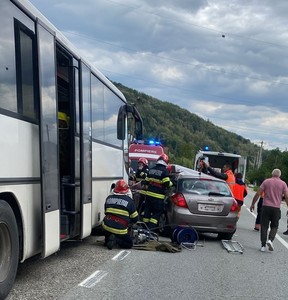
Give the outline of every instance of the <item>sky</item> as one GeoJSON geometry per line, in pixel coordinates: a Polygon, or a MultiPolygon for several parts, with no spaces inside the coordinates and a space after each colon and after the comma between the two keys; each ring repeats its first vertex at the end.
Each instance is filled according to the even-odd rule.
{"type": "Polygon", "coordinates": [[[231,132],[236,133],[267,150],[278,149],[286,152],[288,144],[288,107],[287,103],[288,79],[288,1],[274,0],[141,0],[29,0],[49,20],[78,48],[82,55],[111,80],[161,100],[173,103],[231,132]]]}

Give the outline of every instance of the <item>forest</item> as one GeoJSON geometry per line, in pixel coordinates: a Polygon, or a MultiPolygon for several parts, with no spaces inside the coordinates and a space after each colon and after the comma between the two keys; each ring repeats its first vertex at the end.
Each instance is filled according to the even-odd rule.
{"type": "Polygon", "coordinates": [[[143,119],[145,139],[154,139],[161,142],[167,150],[171,162],[192,168],[194,164],[194,157],[199,150],[203,150],[206,145],[210,151],[219,151],[239,154],[247,158],[247,168],[246,183],[258,184],[266,178],[271,177],[271,173],[274,168],[279,168],[282,172],[282,179],[288,183],[288,151],[281,152],[278,148],[271,150],[265,150],[253,143],[248,139],[215,125],[211,122],[200,117],[195,114],[172,103],[160,100],[130,88],[126,87],[119,83],[113,82],[125,96],[128,102],[134,105],[140,113],[143,119]],[[259,161],[259,154],[261,156],[259,161]]]}

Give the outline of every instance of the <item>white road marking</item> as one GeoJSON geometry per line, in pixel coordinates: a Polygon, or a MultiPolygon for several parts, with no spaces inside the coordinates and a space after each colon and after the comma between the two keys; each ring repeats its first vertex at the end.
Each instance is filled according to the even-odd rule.
{"type": "MultiPolygon", "coordinates": [[[[287,249],[288,249],[288,244],[282,237],[277,234],[276,234],[275,238],[287,249]]],[[[250,211],[250,207],[249,209],[245,204],[242,206],[246,206],[245,207],[250,213],[251,214],[256,218],[256,214],[255,213],[250,211]]]]}
{"type": "MultiPolygon", "coordinates": [[[[98,270],[95,272],[79,284],[78,286],[81,286],[86,288],[90,288],[94,286],[102,280],[108,273],[107,271],[99,270],[98,270]]],[[[119,261],[120,261],[126,258],[131,252],[132,251],[125,250],[121,250],[117,255],[112,258],[112,260],[119,261]]]]}
{"type": "Polygon", "coordinates": [[[86,288],[90,288],[94,286],[102,280],[108,273],[108,272],[100,270],[97,270],[96,272],[91,275],[86,279],[78,285],[86,288]]]}
{"type": "Polygon", "coordinates": [[[117,254],[117,255],[112,258],[112,260],[117,260],[119,261],[124,259],[132,252],[127,250],[123,250],[121,251],[117,254]]]}

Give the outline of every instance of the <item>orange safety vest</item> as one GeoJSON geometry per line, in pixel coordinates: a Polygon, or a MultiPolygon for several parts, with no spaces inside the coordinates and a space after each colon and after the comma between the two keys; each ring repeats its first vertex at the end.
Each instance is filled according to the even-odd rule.
{"type": "Polygon", "coordinates": [[[224,173],[227,174],[228,177],[226,181],[229,186],[233,196],[234,196],[235,199],[234,193],[235,183],[235,177],[232,171],[230,170],[228,170],[224,173]]]}
{"type": "Polygon", "coordinates": [[[235,183],[234,188],[233,194],[235,199],[240,201],[244,201],[244,192],[246,189],[246,193],[247,191],[246,185],[243,185],[235,183]]]}

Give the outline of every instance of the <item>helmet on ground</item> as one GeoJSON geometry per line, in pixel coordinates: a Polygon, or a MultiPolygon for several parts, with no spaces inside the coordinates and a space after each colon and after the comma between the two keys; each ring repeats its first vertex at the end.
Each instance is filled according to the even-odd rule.
{"type": "Polygon", "coordinates": [[[158,159],[156,163],[157,164],[161,164],[167,167],[168,163],[169,163],[169,159],[168,155],[164,154],[162,154],[158,159]]]}
{"type": "Polygon", "coordinates": [[[114,189],[114,193],[125,194],[129,192],[129,187],[125,180],[122,179],[117,181],[114,189]]]}
{"type": "Polygon", "coordinates": [[[138,163],[141,163],[145,165],[146,166],[148,166],[148,160],[145,158],[141,157],[140,159],[139,157],[138,163]]]}

